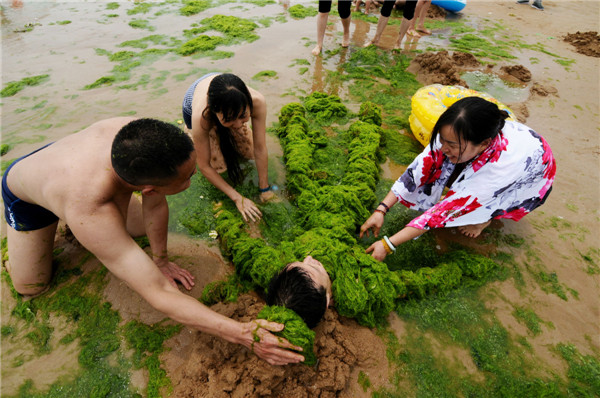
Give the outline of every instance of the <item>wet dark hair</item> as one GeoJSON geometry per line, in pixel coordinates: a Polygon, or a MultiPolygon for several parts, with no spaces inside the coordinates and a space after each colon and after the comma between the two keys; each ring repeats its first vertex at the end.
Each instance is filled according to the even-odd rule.
{"type": "Polygon", "coordinates": [[[327,298],[325,286],[317,286],[315,282],[305,270],[299,267],[290,267],[289,263],[287,266],[272,278],[269,284],[267,296],[267,305],[274,305],[283,306],[294,311],[302,318],[309,328],[314,328],[319,322],[325,313],[327,305],[327,298]]]}
{"type": "Polygon", "coordinates": [[[223,126],[217,118],[216,113],[222,113],[224,120],[228,122],[238,119],[246,115],[247,108],[252,114],[253,108],[252,97],[245,83],[237,76],[233,74],[226,73],[215,76],[211,81],[208,89],[207,100],[207,106],[202,113],[203,117],[208,118],[214,123],[220,144],[220,148],[226,163],[228,175],[234,184],[240,183],[242,179],[242,175],[240,167],[240,161],[241,155],[235,141],[232,133],[230,129],[223,126]]]}
{"type": "Polygon", "coordinates": [[[449,107],[440,117],[433,128],[430,143],[430,148],[433,154],[433,147],[442,127],[446,126],[450,126],[457,135],[462,154],[464,148],[462,141],[468,141],[475,145],[477,145],[488,139],[492,139],[496,137],[504,126],[505,120],[510,115],[504,110],[500,110],[496,104],[479,97],[472,96],[463,98],[459,100],[449,107]]]}
{"type": "Polygon", "coordinates": [[[122,127],[113,140],[111,151],[111,160],[112,166],[117,174],[128,183],[135,186],[146,185],[160,186],[169,184],[178,174],[178,168],[189,159],[194,148],[191,138],[179,128],[171,124],[154,119],[142,118],[131,122],[122,127]]]}

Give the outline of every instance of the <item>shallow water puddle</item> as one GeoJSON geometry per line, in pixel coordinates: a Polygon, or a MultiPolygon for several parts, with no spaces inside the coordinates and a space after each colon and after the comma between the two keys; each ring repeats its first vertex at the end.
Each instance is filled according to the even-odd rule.
{"type": "Polygon", "coordinates": [[[460,76],[468,84],[469,88],[482,92],[488,93],[499,101],[505,103],[516,103],[526,101],[529,96],[529,91],[527,86],[522,87],[516,84],[510,83],[505,81],[496,75],[491,73],[487,73],[479,71],[469,71],[460,76]]]}

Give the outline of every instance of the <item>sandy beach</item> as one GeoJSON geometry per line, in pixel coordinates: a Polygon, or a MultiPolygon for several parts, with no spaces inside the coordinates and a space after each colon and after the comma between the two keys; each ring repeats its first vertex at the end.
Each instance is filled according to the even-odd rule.
{"type": "MultiPolygon", "coordinates": [[[[166,381],[151,391],[149,367],[129,364],[133,352],[120,332],[121,347],[106,359],[112,386],[99,396],[244,397],[262,396],[307,397],[484,396],[590,396],[599,395],[600,325],[600,81],[599,34],[600,1],[544,1],[544,12],[513,1],[469,1],[462,13],[427,18],[430,36],[408,37],[399,51],[392,51],[399,27],[399,14],[394,13],[379,45],[379,52],[393,54],[420,83],[470,84],[482,76],[495,77],[492,95],[512,109],[519,120],[543,135],[552,148],[559,170],[548,202],[519,222],[495,221],[478,239],[467,239],[453,229],[435,231],[435,239],[442,247],[455,242],[493,257],[504,252],[503,275],[477,287],[465,287],[448,295],[403,303],[380,328],[366,328],[330,309],[316,329],[315,351],[320,362],[315,366],[272,367],[244,348],[185,327],[172,332],[155,354],[166,381]],[[477,63],[458,63],[458,43],[466,33],[489,39],[492,47],[473,51],[477,63]],[[512,57],[495,57],[494,49],[508,52],[512,57]],[[451,68],[439,69],[446,62],[451,68]]],[[[2,171],[13,160],[102,119],[117,116],[152,117],[176,123],[181,119],[181,100],[190,83],[207,71],[233,72],[268,99],[267,127],[276,126],[281,108],[316,91],[339,96],[348,109],[356,113],[361,103],[354,90],[355,80],[338,78],[375,32],[377,9],[368,16],[352,13],[350,48],[341,49],[342,25],[335,11],[330,14],[322,56],[311,55],[316,39],[316,17],[293,18],[288,10],[296,4],[316,8],[315,1],[216,2],[194,16],[181,15],[182,2],[149,3],[149,10],[132,12],[140,2],[40,2],[2,1],[2,89],[26,77],[49,75],[38,83],[1,98],[1,135],[8,149],[2,157],[2,171]],[[215,15],[232,15],[256,22],[256,40],[239,39],[215,49],[232,53],[226,57],[217,53],[184,56],[173,51],[148,54],[123,79],[110,56],[124,50],[139,52],[147,48],[171,49],[187,40],[184,31],[215,15]],[[103,77],[114,77],[113,83],[85,89],[103,77]],[[148,47],[122,46],[127,41],[137,41],[148,47]],[[256,78],[263,71],[274,71],[274,77],[256,78]],[[133,27],[131,21],[146,21],[133,27]]],[[[17,312],[23,303],[12,294],[4,266],[1,287],[1,396],[74,396],[72,391],[85,391],[86,377],[97,377],[81,364],[79,320],[39,308],[32,318],[17,312]],[[48,330],[43,350],[37,344],[40,330],[48,330]]],[[[61,289],[86,275],[101,275],[100,289],[83,289],[101,307],[116,311],[121,326],[133,321],[162,327],[173,324],[111,273],[98,274],[104,267],[59,226],[55,254],[61,289]]],[[[175,218],[186,210],[174,198],[169,243],[170,258],[196,276],[196,286],[186,294],[199,298],[205,285],[233,272],[231,261],[221,253],[218,240],[192,234],[175,218]]],[[[265,304],[259,294],[250,291],[235,302],[214,304],[213,310],[242,321],[251,321],[265,304]]],[[[277,135],[267,133],[271,180],[285,190],[285,163],[277,135]]],[[[403,167],[388,160],[383,166],[383,179],[398,179],[403,167]]],[[[402,110],[394,115],[406,122],[409,114],[402,110]]],[[[391,124],[385,127],[410,135],[391,124]]]]}

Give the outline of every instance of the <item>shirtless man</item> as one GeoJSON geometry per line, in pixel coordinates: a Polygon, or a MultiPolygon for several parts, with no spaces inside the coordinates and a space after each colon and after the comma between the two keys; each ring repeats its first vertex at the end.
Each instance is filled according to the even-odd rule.
{"type": "Polygon", "coordinates": [[[8,226],[7,230],[9,261],[6,266],[16,290],[23,295],[33,296],[41,294],[48,288],[51,277],[52,252],[58,220],[63,219],[79,242],[91,252],[116,276],[124,281],[155,308],[175,320],[195,329],[244,345],[271,364],[280,365],[303,361],[303,356],[286,349],[300,349],[285,341],[281,341],[268,331],[282,331],[283,325],[262,320],[241,323],[214,312],[194,298],[179,291],[175,281],[179,281],[189,290],[194,283],[192,274],[168,260],[167,251],[168,206],[165,195],[175,194],[189,188],[191,176],[196,172],[196,156],[191,138],[177,127],[154,119],[135,119],[122,117],[100,121],[78,133],[66,137],[16,161],[5,171],[2,182],[2,192],[8,226]],[[136,244],[132,236],[148,235],[152,253],[152,259],[136,244]],[[131,195],[135,191],[141,191],[141,202],[131,195]],[[253,336],[255,330],[261,341],[254,343],[253,336]]]}

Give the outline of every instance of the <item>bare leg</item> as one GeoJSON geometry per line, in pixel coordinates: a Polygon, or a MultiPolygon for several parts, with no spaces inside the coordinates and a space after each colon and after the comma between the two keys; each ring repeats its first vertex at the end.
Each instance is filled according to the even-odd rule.
{"type": "Polygon", "coordinates": [[[490,225],[491,221],[491,220],[488,221],[483,223],[477,224],[467,225],[458,227],[459,231],[468,237],[474,238],[478,237],[485,228],[490,225]]]}
{"type": "Polygon", "coordinates": [[[356,0],[354,12],[359,12],[360,10],[360,6],[362,2],[362,0],[356,0]]]}
{"type": "Polygon", "coordinates": [[[382,34],[388,22],[389,18],[390,17],[385,17],[380,15],[375,35],[372,40],[366,43],[365,46],[366,47],[370,45],[376,45],[378,44],[382,34]]]}
{"type": "Polygon", "coordinates": [[[417,5],[416,10],[415,16],[414,20],[415,22],[412,27],[415,28],[416,23],[416,31],[424,33],[428,35],[431,34],[431,31],[425,27],[424,23],[426,18],[427,12],[431,4],[431,0],[420,0],[417,5]]]}
{"type": "Polygon", "coordinates": [[[341,19],[343,28],[343,34],[342,47],[346,48],[347,47],[349,46],[350,38],[350,29],[351,17],[347,17],[349,18],[341,19]]]}
{"type": "Polygon", "coordinates": [[[400,49],[401,43],[410,25],[410,20],[403,18],[400,26],[398,38],[394,47],[394,49],[400,49]]]}
{"type": "Polygon", "coordinates": [[[368,15],[370,8],[372,4],[373,0],[365,0],[365,5],[364,14],[367,15],[368,15]]]}
{"type": "Polygon", "coordinates": [[[328,13],[319,13],[317,17],[317,44],[312,51],[312,55],[318,55],[322,52],[324,36],[328,18],[328,13]]]}
{"type": "Polygon", "coordinates": [[[48,289],[52,274],[52,255],[54,244],[54,240],[58,223],[58,221],[50,225],[41,229],[32,231],[18,231],[7,225],[7,239],[9,260],[5,265],[11,277],[15,290],[21,294],[27,296],[36,296],[48,289]]]}

